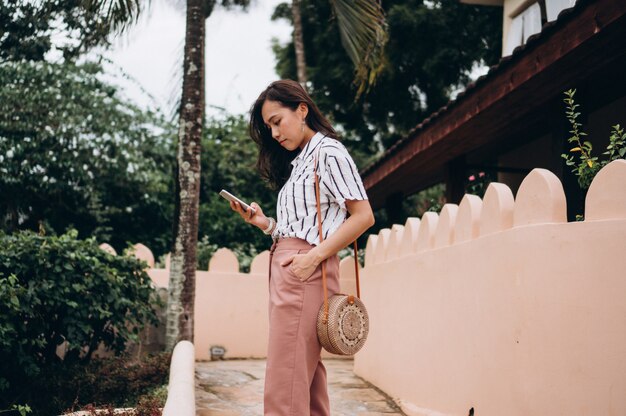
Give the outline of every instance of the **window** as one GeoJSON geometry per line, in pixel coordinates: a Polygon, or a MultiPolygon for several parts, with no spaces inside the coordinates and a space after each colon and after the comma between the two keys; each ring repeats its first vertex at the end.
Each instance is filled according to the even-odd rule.
{"type": "Polygon", "coordinates": [[[531,35],[541,32],[542,23],[541,8],[539,3],[535,3],[529,7],[521,14],[523,18],[523,43],[525,43],[531,35]]]}
{"type": "Polygon", "coordinates": [[[522,44],[523,34],[523,16],[519,15],[518,17],[514,18],[511,22],[507,36],[506,43],[504,48],[503,55],[504,56],[510,55],[514,49],[516,47],[522,44]]]}
{"type": "Polygon", "coordinates": [[[542,23],[542,18],[541,7],[539,3],[533,3],[512,19],[507,37],[503,54],[505,56],[511,54],[516,47],[525,43],[530,36],[541,31],[542,23]]]}
{"type": "Polygon", "coordinates": [[[547,21],[551,21],[556,20],[559,13],[563,10],[574,6],[577,0],[545,0],[546,6],[547,21]]]}
{"type": "Polygon", "coordinates": [[[503,56],[510,55],[516,47],[526,43],[529,37],[540,32],[544,23],[555,20],[560,12],[564,9],[575,6],[576,0],[527,0],[511,14],[511,21],[506,39],[504,43],[503,56]]]}

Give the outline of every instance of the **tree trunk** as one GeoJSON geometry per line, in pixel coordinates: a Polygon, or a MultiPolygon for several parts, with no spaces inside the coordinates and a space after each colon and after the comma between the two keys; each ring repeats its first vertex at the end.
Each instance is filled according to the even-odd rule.
{"type": "Polygon", "coordinates": [[[200,157],[202,125],[204,116],[204,59],[205,37],[205,9],[202,0],[187,0],[183,87],[180,111],[177,154],[177,182],[176,209],[174,221],[175,239],[171,255],[167,311],[166,348],[170,350],[181,340],[193,341],[194,325],[194,308],[196,261],[196,251],[198,231],[198,216],[200,177],[200,157]]]}
{"type": "Polygon", "coordinates": [[[307,80],[306,71],[305,52],[303,39],[303,35],[300,6],[300,0],[292,0],[292,10],[294,30],[294,43],[296,58],[298,83],[299,82],[306,91],[306,84],[307,80]]]}

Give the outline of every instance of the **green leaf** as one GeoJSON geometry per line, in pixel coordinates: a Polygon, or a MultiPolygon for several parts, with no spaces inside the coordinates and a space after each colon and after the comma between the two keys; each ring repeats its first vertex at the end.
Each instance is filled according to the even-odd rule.
{"type": "Polygon", "coordinates": [[[384,47],[388,40],[387,27],[383,11],[379,1],[375,0],[330,0],[336,15],[342,44],[355,67],[357,76],[354,83],[358,85],[358,95],[374,84],[384,65],[384,47]]]}

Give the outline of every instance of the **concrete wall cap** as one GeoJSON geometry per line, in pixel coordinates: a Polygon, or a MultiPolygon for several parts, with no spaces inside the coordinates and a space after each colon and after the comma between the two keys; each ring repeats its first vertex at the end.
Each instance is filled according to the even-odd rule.
{"type": "Polygon", "coordinates": [[[535,168],[524,179],[521,184],[516,197],[514,209],[514,227],[545,223],[563,223],[567,222],[566,206],[566,200],[564,191],[561,183],[557,176],[548,170],[545,169],[535,168]]]}
{"type": "Polygon", "coordinates": [[[210,260],[208,270],[214,272],[239,272],[239,263],[234,253],[230,249],[224,248],[220,248],[215,252],[210,260]]]}
{"type": "Polygon", "coordinates": [[[436,231],[439,218],[438,214],[434,212],[427,212],[423,214],[420,224],[417,242],[417,253],[432,249],[434,246],[435,231],[436,231]]]}
{"type": "Polygon", "coordinates": [[[487,191],[484,195],[479,224],[479,233],[481,236],[491,234],[512,228],[513,224],[514,202],[513,194],[511,190],[507,185],[501,183],[493,182],[488,185],[487,191]]]}
{"type": "Polygon", "coordinates": [[[434,248],[441,248],[454,244],[454,230],[458,209],[458,205],[454,204],[445,204],[441,211],[441,212],[435,234],[434,244],[434,248]]]}
{"type": "Polygon", "coordinates": [[[268,270],[269,266],[270,253],[269,250],[264,250],[255,256],[251,263],[250,270],[250,274],[266,274],[268,270]]]}
{"type": "Polygon", "coordinates": [[[117,253],[115,249],[110,245],[107,243],[103,243],[99,245],[99,248],[113,255],[117,255],[117,253]]]}
{"type": "Polygon", "coordinates": [[[370,234],[367,241],[366,245],[365,256],[365,267],[375,264],[375,251],[377,243],[378,236],[374,234],[370,234]]]}
{"type": "Polygon", "coordinates": [[[154,268],[155,262],[154,256],[150,249],[146,246],[140,243],[138,243],[133,246],[133,255],[138,259],[142,260],[146,262],[150,268],[154,268]]]}
{"type": "Polygon", "coordinates": [[[391,229],[387,228],[384,228],[379,231],[378,235],[379,237],[377,241],[375,253],[375,259],[374,263],[376,264],[385,263],[387,255],[391,233],[391,229]]]}
{"type": "Polygon", "coordinates": [[[406,221],[404,227],[401,244],[400,250],[399,257],[407,256],[416,252],[417,248],[417,240],[419,229],[420,223],[420,219],[415,217],[409,217],[406,221]]]}
{"type": "Polygon", "coordinates": [[[621,219],[626,218],[626,160],[614,160],[597,173],[587,193],[585,204],[585,221],[612,219],[621,219]]]}
{"type": "Polygon", "coordinates": [[[399,257],[401,247],[402,243],[404,230],[404,226],[399,224],[394,224],[391,229],[391,233],[387,250],[386,261],[394,260],[399,257]]]}
{"type": "MultiPolygon", "coordinates": [[[[355,280],[356,276],[354,262],[354,257],[350,255],[351,256],[347,256],[340,260],[339,267],[339,275],[341,280],[355,280]]],[[[361,270],[361,268],[358,269],[361,270]]]]}
{"type": "Polygon", "coordinates": [[[479,196],[466,194],[460,203],[456,219],[454,234],[454,242],[457,243],[472,240],[479,236],[480,217],[482,209],[482,201],[479,196]]]}

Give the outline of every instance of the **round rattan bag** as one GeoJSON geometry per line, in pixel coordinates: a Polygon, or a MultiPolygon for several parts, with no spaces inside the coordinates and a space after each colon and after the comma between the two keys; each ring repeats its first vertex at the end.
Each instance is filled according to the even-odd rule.
{"type": "Polygon", "coordinates": [[[366,308],[361,300],[354,296],[341,294],[337,294],[328,299],[328,317],[325,324],[325,308],[323,304],[320,309],[317,322],[317,332],[318,338],[324,349],[331,353],[341,355],[352,355],[359,351],[365,343],[369,329],[369,319],[366,308]]]}
{"type": "MultiPolygon", "coordinates": [[[[328,295],[326,275],[326,263],[322,261],[322,277],[324,296],[324,302],[318,314],[317,325],[317,333],[320,344],[330,353],[341,355],[353,355],[361,349],[366,341],[369,330],[369,318],[364,304],[360,299],[359,270],[357,255],[358,251],[356,239],[354,243],[354,252],[356,283],[357,296],[341,294],[333,295],[329,300],[328,295]]],[[[317,213],[320,244],[323,240],[322,223],[319,190],[319,180],[317,174],[317,156],[316,154],[314,168],[317,213]]]]}

